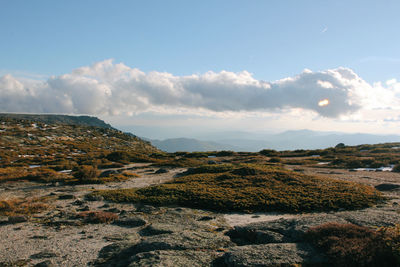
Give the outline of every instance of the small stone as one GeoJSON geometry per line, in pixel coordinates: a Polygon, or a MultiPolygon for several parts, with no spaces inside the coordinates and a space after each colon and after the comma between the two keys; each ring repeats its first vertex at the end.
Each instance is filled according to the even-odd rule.
{"type": "Polygon", "coordinates": [[[376,185],[375,188],[376,189],[380,191],[389,191],[394,190],[400,188],[400,185],[398,184],[394,184],[384,183],[382,184],[376,185]]]}

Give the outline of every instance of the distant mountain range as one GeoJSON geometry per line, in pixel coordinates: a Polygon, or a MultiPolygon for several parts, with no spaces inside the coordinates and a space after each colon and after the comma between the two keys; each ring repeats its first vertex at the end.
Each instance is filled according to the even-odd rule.
{"type": "MultiPolygon", "coordinates": [[[[215,151],[226,150],[255,152],[264,149],[286,150],[305,149],[315,149],[331,147],[341,143],[348,145],[373,144],[391,142],[400,142],[400,135],[385,135],[365,134],[361,133],[351,134],[336,132],[323,132],[307,130],[293,130],[276,134],[243,132],[239,131],[230,131],[207,133],[199,133],[193,138],[172,138],[163,140],[143,138],[142,139],[149,141],[157,148],[167,152],[186,151],[190,152],[197,151],[215,151]]],[[[38,121],[49,124],[59,123],[60,124],[73,125],[92,126],[115,130],[111,125],[96,117],[88,116],[79,116],[44,114],[28,114],[0,113],[0,120],[12,119],[17,120],[38,121]]],[[[134,134],[128,133],[134,137],[137,133],[133,130],[134,134]]]]}
{"type": "Polygon", "coordinates": [[[142,139],[150,141],[152,145],[164,151],[169,152],[185,151],[189,152],[200,151],[211,151],[230,150],[237,151],[241,149],[235,146],[209,141],[201,141],[196,139],[186,138],[175,138],[163,140],[155,140],[143,138],[142,139]]]}
{"type": "Polygon", "coordinates": [[[384,135],[366,134],[360,133],[352,134],[333,132],[320,132],[308,130],[297,130],[293,131],[288,131],[277,134],[256,134],[240,132],[225,133],[215,133],[203,136],[204,140],[189,138],[175,138],[163,140],[156,140],[146,139],[159,149],[169,152],[184,151],[192,152],[197,151],[229,150],[238,151],[244,151],[255,152],[264,149],[286,150],[303,149],[315,149],[332,147],[340,143],[348,145],[373,144],[389,142],[400,142],[400,135],[384,135]]]}

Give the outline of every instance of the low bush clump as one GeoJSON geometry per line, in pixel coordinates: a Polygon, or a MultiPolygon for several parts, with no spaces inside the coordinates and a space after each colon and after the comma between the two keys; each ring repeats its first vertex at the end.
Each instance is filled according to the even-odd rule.
{"type": "Polygon", "coordinates": [[[84,183],[85,181],[92,180],[98,177],[100,173],[97,167],[92,166],[88,165],[84,165],[77,167],[72,174],[74,178],[78,179],[80,182],[84,183]]]}
{"type": "Polygon", "coordinates": [[[382,228],[376,231],[369,228],[350,224],[345,224],[330,223],[311,228],[306,234],[306,239],[326,254],[332,262],[332,266],[375,266],[379,267],[400,266],[400,235],[399,226],[382,228]]]}
{"type": "Polygon", "coordinates": [[[61,181],[65,179],[66,178],[64,174],[60,173],[57,172],[52,169],[47,168],[43,167],[39,167],[32,170],[28,172],[28,173],[24,178],[30,181],[40,182],[44,182],[46,183],[50,182],[61,181]]]}
{"type": "Polygon", "coordinates": [[[79,218],[82,218],[85,222],[90,223],[110,223],[117,219],[118,219],[118,215],[114,213],[110,212],[100,211],[84,211],[77,214],[78,219],[79,218]]]}
{"type": "Polygon", "coordinates": [[[105,199],[118,202],[141,202],[160,205],[177,205],[221,211],[243,211],[247,212],[264,211],[280,211],[289,212],[335,210],[342,208],[347,209],[356,209],[370,206],[383,199],[380,193],[371,187],[349,182],[311,176],[286,170],[280,168],[246,164],[238,165],[227,165],[208,165],[193,169],[186,175],[164,184],[145,188],[97,191],[91,194],[102,195],[105,199]]]}
{"type": "Polygon", "coordinates": [[[279,152],[275,150],[269,149],[264,149],[259,152],[259,153],[265,156],[275,156],[279,155],[279,152]]]}
{"type": "Polygon", "coordinates": [[[278,157],[273,157],[269,159],[269,162],[273,163],[277,163],[281,162],[281,159],[278,157]]]}

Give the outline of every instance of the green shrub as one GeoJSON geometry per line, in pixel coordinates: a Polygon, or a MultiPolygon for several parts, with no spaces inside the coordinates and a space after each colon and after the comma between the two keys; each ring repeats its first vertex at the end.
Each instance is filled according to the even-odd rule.
{"type": "Polygon", "coordinates": [[[334,147],[337,148],[345,148],[346,147],[344,143],[339,143],[334,147]]]}
{"type": "Polygon", "coordinates": [[[269,162],[273,163],[277,163],[281,162],[281,159],[278,157],[273,157],[269,159],[269,162]]]}
{"type": "Polygon", "coordinates": [[[125,151],[114,151],[116,152],[112,152],[105,157],[110,161],[121,162],[123,163],[128,162],[129,162],[131,157],[129,153],[125,151]]]}

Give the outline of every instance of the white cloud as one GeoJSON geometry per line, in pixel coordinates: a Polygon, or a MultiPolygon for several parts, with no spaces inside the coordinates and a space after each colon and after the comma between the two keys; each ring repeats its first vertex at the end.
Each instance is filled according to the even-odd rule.
{"type": "Polygon", "coordinates": [[[52,77],[45,81],[28,80],[7,75],[0,77],[0,112],[25,112],[105,115],[132,114],[146,112],[181,112],[182,110],[190,112],[202,111],[214,113],[229,112],[281,112],[289,110],[308,110],[313,111],[325,117],[335,117],[351,114],[364,108],[387,108],[400,101],[400,85],[396,80],[370,85],[355,74],[350,68],[340,68],[316,72],[307,69],[297,76],[287,78],[272,82],[267,82],[255,79],[252,74],[246,71],[235,73],[227,71],[215,72],[210,71],[201,75],[177,76],[163,72],[153,72],[145,73],[137,69],[129,67],[121,63],[115,64],[110,59],[90,66],[81,67],[68,74],[52,77]],[[318,103],[324,99],[329,99],[329,105],[319,107],[318,103]]]}

